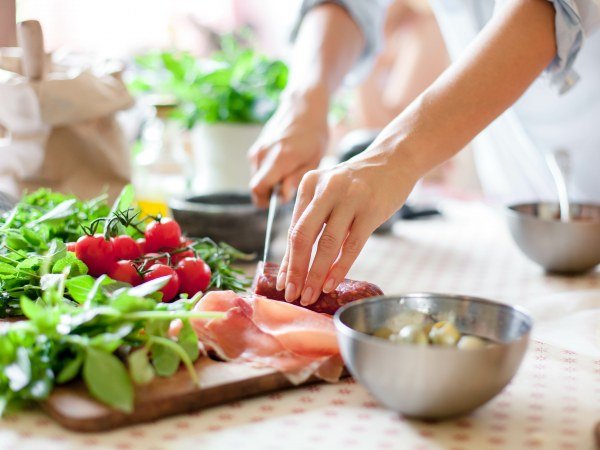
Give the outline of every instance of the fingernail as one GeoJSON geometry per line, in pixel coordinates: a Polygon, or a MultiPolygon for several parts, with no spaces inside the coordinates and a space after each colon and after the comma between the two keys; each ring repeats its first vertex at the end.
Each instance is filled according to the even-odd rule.
{"type": "Polygon", "coordinates": [[[307,287],[302,294],[301,301],[300,300],[301,305],[305,306],[311,303],[312,300],[313,290],[311,287],[307,287]]]}
{"type": "Polygon", "coordinates": [[[323,292],[325,293],[329,293],[334,289],[334,285],[335,281],[333,278],[329,278],[326,282],[323,287],[323,292]]]}
{"type": "Polygon", "coordinates": [[[288,283],[285,289],[285,298],[287,302],[291,302],[295,300],[297,296],[296,293],[296,287],[294,283],[290,282],[291,283],[288,283]]]}
{"type": "Polygon", "coordinates": [[[278,291],[282,291],[285,287],[285,283],[286,273],[282,271],[282,272],[279,273],[276,282],[276,290],[278,291]]]}

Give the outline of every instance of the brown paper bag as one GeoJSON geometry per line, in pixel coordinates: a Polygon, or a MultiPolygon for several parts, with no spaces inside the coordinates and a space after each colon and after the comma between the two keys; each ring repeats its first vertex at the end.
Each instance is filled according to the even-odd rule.
{"type": "Polygon", "coordinates": [[[46,60],[47,74],[39,82],[22,76],[19,49],[0,49],[0,129],[4,129],[4,138],[0,132],[0,191],[19,197],[25,189],[30,191],[39,187],[47,187],[86,198],[96,196],[105,187],[110,196],[115,196],[130,179],[130,160],[129,147],[115,117],[116,112],[132,107],[133,101],[121,79],[119,66],[82,65],[81,60],[74,64],[66,60],[59,63],[46,60]]]}

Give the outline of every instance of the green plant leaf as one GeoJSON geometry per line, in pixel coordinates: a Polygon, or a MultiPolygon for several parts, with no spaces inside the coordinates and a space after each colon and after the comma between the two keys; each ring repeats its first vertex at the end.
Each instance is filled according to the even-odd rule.
{"type": "Polygon", "coordinates": [[[77,258],[75,254],[71,252],[67,252],[65,256],[57,260],[52,267],[52,273],[62,273],[66,267],[70,267],[69,276],[73,277],[87,274],[88,270],[87,266],[82,261],[77,258]]]}
{"type": "Polygon", "coordinates": [[[69,361],[64,365],[59,373],[56,378],[57,383],[63,384],[75,378],[79,373],[83,364],[84,359],[84,355],[82,352],[78,352],[74,358],[69,361]]]}
{"type": "Polygon", "coordinates": [[[169,346],[157,342],[152,345],[151,352],[152,363],[158,375],[164,377],[168,377],[174,374],[178,369],[181,362],[181,359],[178,353],[169,346]]]}
{"type": "Polygon", "coordinates": [[[135,287],[133,287],[128,290],[128,295],[136,297],[144,297],[154,293],[158,291],[168,283],[171,277],[171,274],[166,276],[160,277],[146,282],[135,287]]]}
{"type": "Polygon", "coordinates": [[[119,410],[129,413],[133,411],[134,393],[132,384],[127,371],[123,363],[115,355],[92,348],[88,348],[86,354],[85,361],[83,367],[83,379],[91,394],[100,401],[119,410]]]}
{"type": "Polygon", "coordinates": [[[28,226],[32,227],[43,222],[52,220],[63,219],[75,213],[76,211],[74,207],[77,201],[78,200],[74,198],[65,200],[39,218],[29,223],[28,226]]]}
{"type": "Polygon", "coordinates": [[[135,191],[132,185],[128,184],[129,185],[124,186],[122,190],[117,198],[114,203],[109,215],[109,218],[113,216],[115,212],[120,211],[125,211],[132,206],[135,199],[135,191]]]}
{"type": "Polygon", "coordinates": [[[182,347],[189,357],[191,361],[197,360],[199,356],[199,344],[198,337],[194,331],[191,325],[189,320],[183,320],[183,325],[179,333],[178,338],[178,344],[182,347]]]}
{"type": "Polygon", "coordinates": [[[148,352],[146,348],[142,348],[132,352],[128,358],[128,364],[131,377],[135,384],[142,385],[147,384],[153,380],[155,376],[155,371],[148,358],[148,352]]]}

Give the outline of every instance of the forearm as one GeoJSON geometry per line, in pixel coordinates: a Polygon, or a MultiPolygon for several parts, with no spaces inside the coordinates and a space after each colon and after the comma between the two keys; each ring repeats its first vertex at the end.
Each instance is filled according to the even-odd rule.
{"type": "Polygon", "coordinates": [[[307,13],[303,20],[296,39],[291,60],[292,64],[290,74],[290,78],[284,97],[301,98],[310,102],[314,99],[312,107],[319,108],[328,107],[328,103],[333,93],[341,84],[344,77],[350,70],[357,60],[364,46],[364,38],[360,29],[347,12],[340,6],[329,3],[325,3],[314,8],[307,13]]]}
{"type": "Polygon", "coordinates": [[[556,53],[553,6],[547,0],[512,0],[499,15],[495,17],[461,58],[453,65],[381,133],[375,146],[399,165],[404,174],[418,178],[441,162],[455,154],[521,96],[527,88],[551,61],[556,53]]]}
{"type": "Polygon", "coordinates": [[[0,0],[0,47],[8,47],[16,45],[16,28],[15,17],[16,15],[15,0],[0,0]]]}

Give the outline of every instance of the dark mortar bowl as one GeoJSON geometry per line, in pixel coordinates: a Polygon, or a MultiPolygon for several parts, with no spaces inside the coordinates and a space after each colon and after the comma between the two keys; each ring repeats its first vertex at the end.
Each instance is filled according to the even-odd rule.
{"type": "MultiPolygon", "coordinates": [[[[252,204],[250,193],[227,192],[193,196],[185,198],[172,198],[169,202],[169,207],[174,218],[180,225],[184,234],[191,237],[208,237],[218,242],[225,242],[246,253],[255,253],[258,260],[262,258],[267,222],[267,210],[258,208],[252,204]]],[[[273,229],[273,239],[284,230],[285,224],[284,216],[288,208],[282,207],[277,213],[273,229]]]]}

